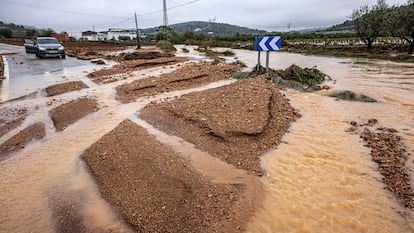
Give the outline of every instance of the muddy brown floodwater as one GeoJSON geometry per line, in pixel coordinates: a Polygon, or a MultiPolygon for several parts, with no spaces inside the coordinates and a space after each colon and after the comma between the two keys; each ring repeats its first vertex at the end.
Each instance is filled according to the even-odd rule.
{"type": "MultiPolygon", "coordinates": [[[[136,114],[149,103],[230,84],[235,81],[225,80],[189,90],[173,91],[139,98],[129,103],[120,103],[116,98],[116,87],[121,85],[148,77],[171,72],[180,67],[176,65],[133,72],[128,79],[91,87],[56,96],[12,101],[2,104],[1,109],[28,109],[25,118],[0,138],[0,143],[4,143],[24,129],[37,122],[44,123],[46,136],[40,140],[28,143],[25,147],[0,162],[0,232],[64,232],[77,231],[108,232],[129,232],[130,228],[104,197],[79,156],[89,148],[127,119],[145,128],[161,142],[170,146],[192,162],[193,166],[203,174],[215,174],[214,182],[246,183],[251,201],[260,196],[261,206],[249,201],[256,209],[251,219],[247,221],[245,231],[254,233],[293,232],[414,232],[414,213],[400,205],[395,196],[387,190],[377,164],[371,160],[370,148],[365,147],[362,139],[357,135],[346,132],[351,121],[364,122],[375,117],[383,127],[396,129],[407,150],[407,173],[413,186],[414,114],[414,65],[379,61],[331,58],[284,53],[271,53],[270,66],[276,69],[284,69],[294,63],[303,67],[317,67],[337,82],[327,82],[331,90],[312,93],[303,93],[292,90],[283,91],[293,107],[303,116],[293,123],[277,148],[266,153],[262,158],[261,163],[264,174],[257,185],[258,176],[251,176],[218,159],[210,157],[182,139],[160,132],[144,121],[137,118],[136,114]],[[62,131],[56,131],[49,114],[51,110],[86,96],[97,101],[98,111],[93,111],[69,125],[62,131]],[[379,103],[339,101],[328,96],[330,91],[350,90],[375,98],[379,103]]],[[[250,70],[255,65],[257,54],[251,51],[234,50],[238,60],[245,62],[250,70]]],[[[194,60],[202,56],[188,46],[189,52],[178,56],[188,56],[194,60]]],[[[2,122],[11,120],[6,117],[2,122]]]]}

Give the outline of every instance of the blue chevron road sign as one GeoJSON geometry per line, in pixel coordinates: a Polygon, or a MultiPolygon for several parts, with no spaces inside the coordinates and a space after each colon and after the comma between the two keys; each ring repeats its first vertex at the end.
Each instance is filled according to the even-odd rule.
{"type": "Polygon", "coordinates": [[[255,43],[255,50],[260,51],[271,51],[280,50],[282,42],[282,41],[280,36],[260,36],[256,38],[255,43]]]}

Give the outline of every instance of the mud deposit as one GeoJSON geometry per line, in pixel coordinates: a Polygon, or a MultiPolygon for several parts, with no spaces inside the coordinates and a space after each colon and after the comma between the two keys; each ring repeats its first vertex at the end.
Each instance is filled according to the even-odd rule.
{"type": "Polygon", "coordinates": [[[55,108],[51,110],[49,114],[57,131],[63,131],[67,127],[90,113],[98,111],[99,109],[97,105],[97,101],[93,99],[85,98],[81,98],[83,99],[78,99],[62,105],[55,108]]]}
{"type": "Polygon", "coordinates": [[[98,185],[103,195],[133,228],[138,232],[223,232],[226,228],[236,232],[243,230],[246,219],[239,216],[248,216],[252,213],[234,213],[231,208],[236,205],[242,196],[242,188],[235,185],[213,183],[199,173],[190,165],[189,161],[183,159],[172,150],[159,142],[144,129],[129,120],[125,120],[116,128],[90,147],[81,157],[86,162],[98,185]]]}
{"type": "Polygon", "coordinates": [[[407,171],[407,164],[408,153],[406,148],[398,135],[397,136],[398,131],[390,128],[378,127],[376,119],[370,119],[367,123],[359,124],[355,121],[351,122],[352,127],[348,131],[354,132],[356,131],[364,141],[367,147],[371,148],[371,152],[372,160],[378,164],[379,171],[383,177],[383,181],[386,185],[387,189],[394,194],[402,205],[410,209],[414,209],[414,191],[410,184],[410,177],[407,171]]]}
{"type": "Polygon", "coordinates": [[[131,72],[148,68],[160,66],[171,65],[187,61],[187,58],[166,57],[147,60],[149,59],[128,60],[114,66],[112,68],[99,70],[88,74],[89,78],[96,83],[100,84],[113,82],[119,80],[119,75],[122,74],[131,73],[131,72]]]}
{"type": "Polygon", "coordinates": [[[261,78],[255,79],[246,79],[224,87],[186,95],[173,101],[150,105],[141,112],[141,117],[167,133],[179,136],[192,143],[202,150],[206,151],[215,156],[238,168],[242,168],[257,175],[263,175],[263,171],[260,165],[260,158],[262,154],[278,145],[283,135],[288,130],[289,124],[299,116],[289,104],[287,99],[279,92],[276,86],[269,81],[261,78]]]}
{"type": "Polygon", "coordinates": [[[42,138],[46,135],[45,125],[43,123],[39,122],[38,122],[26,128],[2,144],[0,146],[0,161],[5,158],[12,153],[24,148],[26,144],[30,142],[31,141],[38,140],[42,138]]]}
{"type": "Polygon", "coordinates": [[[58,95],[69,92],[80,90],[86,88],[88,88],[88,86],[81,81],[75,81],[71,82],[63,83],[60,84],[52,85],[46,88],[47,96],[53,96],[58,95]]]}
{"type": "Polygon", "coordinates": [[[238,66],[221,63],[216,64],[204,62],[203,63],[193,64],[188,64],[172,73],[164,74],[158,77],[152,77],[123,85],[117,87],[117,99],[125,103],[133,101],[139,97],[156,95],[162,92],[166,92],[187,89],[199,86],[213,82],[230,78],[231,73],[240,69],[238,66]]]}
{"type": "Polygon", "coordinates": [[[22,124],[25,119],[27,115],[27,109],[23,108],[3,108],[5,109],[0,109],[0,138],[11,130],[17,127],[22,124]]]}

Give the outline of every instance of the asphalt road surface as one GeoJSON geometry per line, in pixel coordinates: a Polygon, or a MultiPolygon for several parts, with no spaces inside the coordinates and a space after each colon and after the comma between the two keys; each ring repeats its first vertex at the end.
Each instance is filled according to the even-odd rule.
{"type": "Polygon", "coordinates": [[[73,58],[67,56],[66,59],[56,58],[38,58],[33,54],[26,54],[24,47],[2,44],[0,44],[0,54],[11,54],[5,56],[9,69],[9,78],[7,81],[3,81],[0,90],[0,96],[2,96],[2,102],[6,100],[20,97],[40,90],[50,85],[61,82],[67,77],[79,72],[83,69],[89,70],[92,66],[89,61],[84,61],[73,58]]]}

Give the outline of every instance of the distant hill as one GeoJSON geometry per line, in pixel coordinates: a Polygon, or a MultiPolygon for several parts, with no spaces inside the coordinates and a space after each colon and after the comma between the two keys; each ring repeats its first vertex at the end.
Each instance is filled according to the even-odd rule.
{"type": "Polygon", "coordinates": [[[341,32],[348,31],[346,32],[353,31],[354,27],[353,22],[352,20],[347,20],[343,23],[339,24],[333,26],[326,29],[324,30],[327,31],[333,32],[333,31],[337,32],[341,32]]]}
{"type": "MultiPolygon", "coordinates": [[[[171,28],[178,32],[183,33],[187,31],[191,31],[206,35],[210,34],[217,36],[224,36],[238,34],[236,33],[243,34],[263,34],[267,32],[263,30],[252,29],[244,27],[222,23],[207,22],[199,21],[192,21],[190,22],[175,24],[170,25],[171,28]]],[[[157,27],[152,28],[142,29],[142,33],[156,33],[157,27]]]]}
{"type": "Polygon", "coordinates": [[[0,22],[0,29],[2,29],[1,34],[0,32],[0,37],[10,37],[21,38],[25,36],[32,36],[36,34],[38,30],[35,27],[22,25],[17,25],[13,23],[5,23],[1,21],[0,22]],[[5,32],[5,28],[7,32],[7,30],[10,30],[11,34],[5,32]]]}

